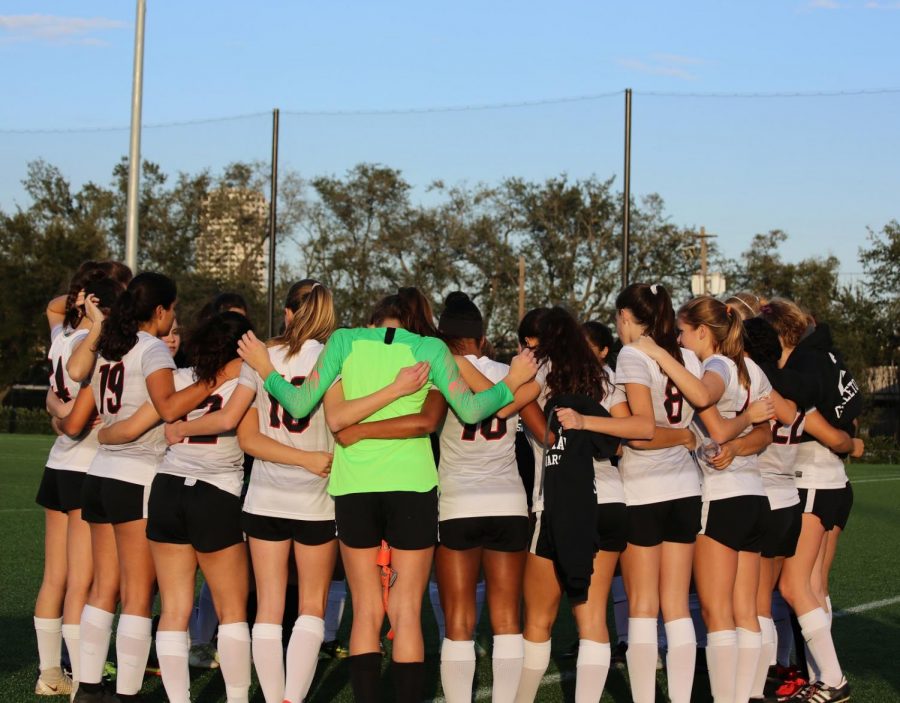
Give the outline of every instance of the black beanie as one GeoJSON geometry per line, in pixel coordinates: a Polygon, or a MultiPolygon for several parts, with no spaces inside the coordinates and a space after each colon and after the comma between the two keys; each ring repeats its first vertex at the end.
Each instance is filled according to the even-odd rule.
{"type": "Polygon", "coordinates": [[[444,309],[439,319],[438,329],[443,334],[449,337],[480,339],[484,336],[483,318],[478,308],[465,293],[458,291],[450,293],[445,300],[444,309]]]}

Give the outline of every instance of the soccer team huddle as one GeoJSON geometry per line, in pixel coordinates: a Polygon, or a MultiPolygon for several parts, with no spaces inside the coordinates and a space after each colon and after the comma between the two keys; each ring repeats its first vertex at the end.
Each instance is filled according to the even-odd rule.
{"type": "Polygon", "coordinates": [[[575,703],[599,702],[612,661],[624,660],[634,702],[655,701],[658,660],[664,659],[668,697],[674,703],[690,702],[697,665],[705,665],[715,703],[801,700],[822,703],[849,700],[850,692],[832,641],[828,574],[853,501],[843,457],[862,455],[862,441],[853,438],[861,397],[827,330],[791,301],[739,293],[723,301],[700,295],[676,309],[662,284],[631,283],[615,299],[616,355],[611,330],[597,321],[580,322],[562,306],[532,309],[519,321],[519,352],[508,365],[494,359],[479,307],[463,292],[449,293],[437,318],[423,293],[406,287],[374,304],[367,327],[338,329],[331,290],[311,278],[296,282],[286,295],[283,333],[265,343],[256,337],[240,296],[221,295],[192,320],[175,321],[176,283],[160,273],[132,273],[118,262],[85,262],[67,292],[49,304],[51,377],[47,403],[57,433],[36,498],[46,511],[45,572],[34,615],[41,669],[36,694],[70,693],[78,703],[138,701],[152,642],[169,702],[190,703],[191,616],[199,567],[218,627],[215,645],[229,703],[247,703],[253,666],[266,703],[300,703],[309,693],[322,647],[335,639],[333,591],[344,576],[353,600],[348,666],[355,701],[380,701],[385,618],[392,638],[390,700],[421,703],[425,681],[421,602],[429,590],[441,633],[440,674],[445,701],[467,703],[473,698],[481,594],[486,595],[491,629],[492,701],[534,701],[549,666],[552,629],[565,594],[578,630],[575,703]],[[103,679],[116,609],[116,684],[103,679]],[[612,591],[618,641],[612,645],[606,619],[612,591]],[[297,595],[297,617],[283,625],[291,591],[297,595]],[[60,669],[61,641],[65,640],[72,677],[60,669]],[[162,606],[157,626],[151,618],[156,595],[162,606]]]}

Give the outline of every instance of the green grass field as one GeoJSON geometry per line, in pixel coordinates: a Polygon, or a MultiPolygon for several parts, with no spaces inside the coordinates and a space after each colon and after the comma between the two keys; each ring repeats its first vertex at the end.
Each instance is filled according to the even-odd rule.
{"type": "MultiPolygon", "coordinates": [[[[832,579],[832,599],[838,616],[834,622],[834,634],[841,661],[853,687],[853,701],[874,702],[900,701],[900,493],[900,466],[854,465],[849,468],[855,491],[855,504],[848,530],[844,535],[832,579]]],[[[33,500],[52,438],[44,436],[0,435],[0,528],[4,540],[0,556],[0,703],[16,703],[42,700],[32,694],[37,668],[37,657],[32,624],[32,607],[42,574],[43,515],[33,500]]],[[[318,702],[351,700],[346,662],[322,662],[308,700],[318,702]]],[[[574,696],[574,660],[554,658],[538,701],[572,701],[574,696]]],[[[424,608],[428,670],[427,698],[441,696],[438,669],[437,634],[429,608],[424,608]]],[[[192,695],[198,703],[225,702],[224,689],[220,673],[194,673],[192,695]]],[[[624,671],[611,671],[603,701],[629,701],[630,697],[624,671]]],[[[569,647],[576,638],[570,615],[564,611],[554,631],[554,654],[569,647]]],[[[479,662],[476,685],[476,700],[489,700],[490,660],[486,659],[479,662]]],[[[159,703],[167,700],[160,680],[153,676],[144,683],[145,701],[159,703]]],[[[709,701],[705,674],[697,675],[694,701],[709,701]]],[[[663,676],[659,679],[658,700],[665,700],[663,676]]],[[[255,690],[250,700],[263,703],[262,694],[255,690]]],[[[345,618],[343,630],[345,637],[349,618],[345,618]]],[[[488,631],[483,617],[481,632],[488,631]]]]}

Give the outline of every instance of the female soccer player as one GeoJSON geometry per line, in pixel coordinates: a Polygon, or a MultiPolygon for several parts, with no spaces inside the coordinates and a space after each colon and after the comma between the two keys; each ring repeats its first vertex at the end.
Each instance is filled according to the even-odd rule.
{"type": "MultiPolygon", "coordinates": [[[[351,679],[356,700],[367,701],[377,699],[380,670],[380,629],[385,615],[379,571],[373,568],[383,539],[392,546],[392,565],[398,575],[388,603],[388,615],[395,634],[393,653],[396,700],[420,701],[424,671],[424,654],[420,617],[422,595],[428,579],[437,526],[436,468],[427,436],[383,442],[363,441],[347,447],[337,446],[328,491],[335,499],[335,513],[343,560],[354,603],[354,615],[350,646],[351,679]]],[[[249,333],[241,343],[240,354],[264,379],[264,387],[293,418],[306,417],[340,373],[344,395],[351,401],[386,388],[400,368],[419,362],[429,363],[429,378],[465,422],[479,422],[513,400],[513,392],[534,374],[534,362],[529,352],[515,359],[505,380],[492,388],[474,396],[466,386],[447,346],[437,338],[420,336],[403,327],[433,327],[416,298],[409,292],[387,297],[375,310],[372,328],[336,330],[303,385],[296,388],[277,373],[263,344],[249,333]]],[[[423,389],[393,401],[373,414],[338,419],[325,409],[333,432],[363,419],[388,419],[420,411],[427,391],[423,389]]]]}
{"type": "MultiPolygon", "coordinates": [[[[521,672],[523,653],[520,613],[522,581],[528,536],[528,511],[525,491],[516,466],[515,430],[521,406],[533,401],[535,393],[521,397],[517,391],[517,401],[477,424],[463,424],[454,413],[449,413],[440,430],[440,459],[439,536],[435,559],[437,580],[447,633],[441,648],[441,675],[444,694],[449,703],[469,702],[476,663],[475,643],[472,636],[477,624],[476,589],[480,570],[484,569],[493,638],[493,701],[513,701],[521,672]]],[[[465,293],[455,292],[448,296],[437,328],[457,358],[463,376],[472,389],[487,388],[507,375],[509,367],[482,354],[484,343],[484,322],[480,311],[465,293]]]]}
{"type": "MultiPolygon", "coordinates": [[[[769,509],[756,457],[772,440],[767,423],[743,435],[741,453],[718,462],[703,460],[703,511],[695,558],[694,576],[708,632],[707,660],[713,697],[717,700],[749,700],[759,661],[762,638],[756,605],[759,582],[761,541],[769,509]]],[[[722,444],[733,438],[721,426],[721,417],[737,417],[753,402],[773,392],[765,374],[750,360],[744,358],[742,318],[727,305],[709,296],[700,296],[683,305],[678,312],[681,344],[702,360],[703,377],[687,374],[670,354],[645,341],[640,344],[676,384],[686,400],[700,410],[699,415],[707,434],[722,444]]]]}
{"type": "MultiPolygon", "coordinates": [[[[800,535],[794,556],[786,559],[779,584],[780,591],[796,613],[808,649],[815,666],[818,680],[809,687],[797,691],[794,698],[822,703],[847,700],[851,689],[841,670],[831,634],[829,613],[817,597],[812,585],[814,571],[828,532],[845,519],[848,509],[848,481],[843,461],[828,447],[804,435],[798,448],[795,470],[799,472],[796,481],[804,511],[800,535]]],[[[850,434],[853,430],[852,422],[858,412],[859,389],[839,363],[839,356],[833,349],[827,328],[812,325],[809,317],[793,302],[775,298],[761,308],[761,316],[776,329],[782,348],[781,367],[801,373],[813,373],[815,387],[815,405],[828,423],[850,434]]]]}
{"type": "MultiPolygon", "coordinates": [[[[590,398],[616,417],[593,417],[561,406],[555,410],[563,430],[583,430],[632,439],[651,437],[654,426],[649,419],[630,415],[624,393],[617,389],[608,372],[590,347],[579,324],[564,309],[556,307],[546,313],[540,324],[540,340],[536,355],[548,370],[545,390],[548,404],[563,396],[590,398]]],[[[618,555],[625,547],[625,508],[621,480],[608,458],[591,461],[593,490],[596,494],[592,541],[593,574],[587,591],[572,604],[580,638],[578,652],[575,700],[581,703],[600,700],[610,664],[609,632],[606,623],[606,604],[618,555]]],[[[548,519],[554,516],[545,510],[542,488],[546,470],[542,464],[536,468],[534,508],[536,517],[525,571],[525,647],[532,652],[531,663],[537,660],[538,651],[543,669],[531,665],[523,671],[516,701],[533,701],[549,659],[550,634],[564,589],[557,572],[561,549],[552,545],[548,519]]]]}
{"type": "MultiPolygon", "coordinates": [[[[258,610],[253,632],[254,662],[267,703],[298,702],[306,695],[313,677],[324,632],[324,608],[337,550],[333,501],[326,490],[332,459],[333,443],[321,405],[305,418],[292,419],[263,388],[256,373],[245,367],[239,385],[222,409],[190,422],[166,425],[169,441],[238,428],[238,439],[244,451],[256,457],[243,509],[242,526],[249,539],[257,591],[258,610]],[[299,587],[299,615],[289,641],[286,668],[282,654],[282,626],[291,550],[295,556],[299,587]]],[[[307,278],[292,285],[285,302],[285,334],[271,341],[268,354],[278,372],[299,386],[310,373],[336,323],[331,292],[319,282],[307,278]]],[[[418,389],[425,380],[421,370],[409,381],[406,373],[389,386],[382,404],[418,389]]]]}
{"type": "MultiPolygon", "coordinates": [[[[52,447],[37,495],[37,503],[45,508],[45,557],[44,576],[35,606],[34,622],[37,636],[41,672],[35,687],[37,695],[70,694],[79,674],[79,622],[92,580],[90,530],[81,517],[81,490],[85,475],[98,448],[96,429],[90,428],[76,439],[60,434],[52,447]],[[66,639],[72,670],[72,680],[65,676],[60,667],[61,639],[66,639]]],[[[67,375],[66,363],[73,350],[83,342],[91,323],[85,314],[83,299],[87,296],[93,308],[95,301],[107,310],[123,287],[110,279],[97,279],[91,274],[74,277],[71,288],[79,293],[82,303],[78,303],[74,294],[67,297],[69,306],[61,323],[52,325],[49,358],[51,366],[49,402],[58,409],[54,417],[64,416],[70,410],[80,386],[67,375]]],[[[56,320],[48,313],[51,324],[56,320]]]]}
{"type": "MultiPolygon", "coordinates": [[[[122,701],[133,700],[140,688],[150,645],[150,612],[155,574],[146,534],[147,500],[152,479],[165,448],[162,427],[156,427],[134,441],[119,445],[101,445],[84,480],[82,517],[92,525],[91,537],[94,566],[94,586],[81,618],[81,680],[75,700],[81,703],[105,700],[101,680],[117,598],[121,598],[122,610],[117,632],[117,694],[122,701]],[[113,541],[107,530],[99,526],[113,524],[113,541]]],[[[80,391],[71,413],[60,424],[68,435],[79,435],[96,410],[105,425],[130,416],[150,399],[160,417],[171,421],[194,409],[210,393],[210,383],[196,384],[175,392],[172,356],[159,337],[169,333],[174,317],[175,283],[161,274],[145,273],[135,277],[113,305],[98,340],[99,355],[89,388],[80,391]]]]}

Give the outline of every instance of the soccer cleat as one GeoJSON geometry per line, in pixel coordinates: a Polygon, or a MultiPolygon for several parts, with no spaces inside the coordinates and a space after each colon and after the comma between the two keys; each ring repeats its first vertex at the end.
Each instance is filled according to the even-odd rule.
{"type": "Polygon", "coordinates": [[[337,640],[337,639],[327,642],[323,642],[320,648],[319,659],[343,659],[349,657],[349,649],[343,645],[337,640]]]}
{"type": "Polygon", "coordinates": [[[785,703],[788,701],[805,700],[797,697],[803,694],[807,693],[811,686],[805,682],[795,681],[786,681],[775,692],[773,696],[777,703],[785,703]]]}
{"type": "Polygon", "coordinates": [[[807,703],[844,703],[850,700],[850,686],[846,679],[843,679],[837,687],[830,687],[821,682],[817,682],[807,687],[807,690],[798,693],[793,700],[804,701],[807,703]],[[802,695],[802,697],[796,697],[802,695]]]}
{"type": "Polygon", "coordinates": [[[73,683],[71,678],[64,673],[59,667],[40,673],[35,685],[35,695],[46,696],[69,695],[73,692],[73,683]]]}
{"type": "Polygon", "coordinates": [[[118,698],[112,693],[102,684],[80,684],[72,700],[75,703],[117,703],[118,698]],[[86,690],[84,686],[88,686],[91,690],[86,690]]]}
{"type": "Polygon", "coordinates": [[[189,666],[194,668],[209,669],[216,669],[220,667],[217,650],[210,644],[198,644],[190,647],[189,656],[189,666]]]}

